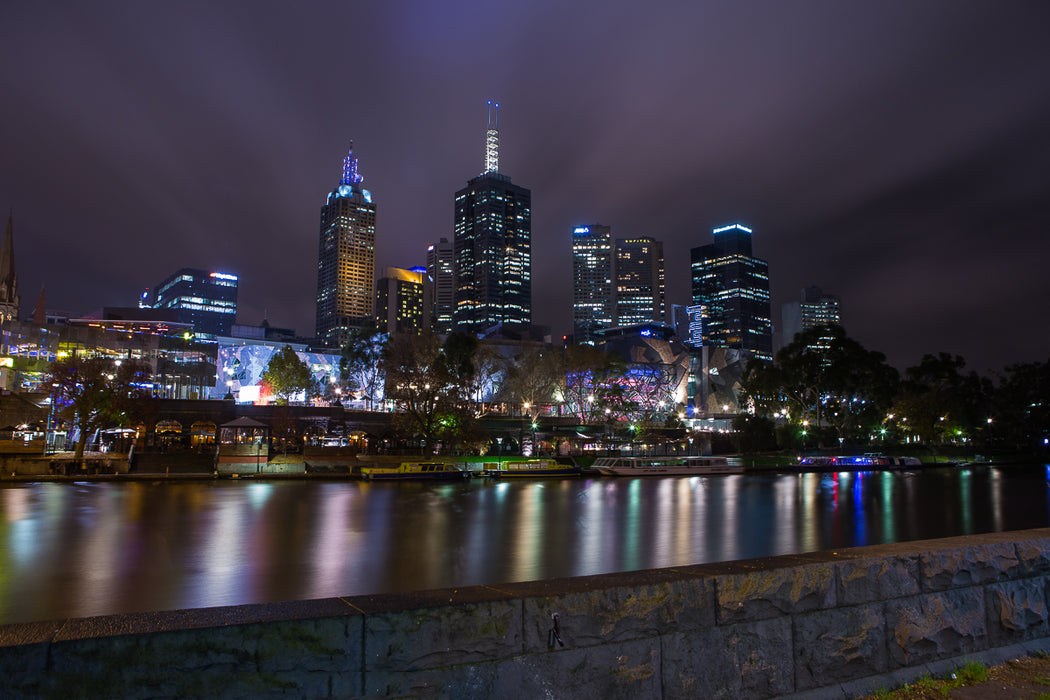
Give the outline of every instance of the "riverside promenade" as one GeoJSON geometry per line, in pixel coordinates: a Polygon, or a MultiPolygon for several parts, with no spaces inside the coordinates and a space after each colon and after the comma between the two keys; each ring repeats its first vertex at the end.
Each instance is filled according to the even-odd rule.
{"type": "Polygon", "coordinates": [[[994,663],[1050,648],[1047,601],[1050,578],[1050,528],[575,578],[397,594],[24,623],[0,627],[0,695],[7,697],[159,697],[461,697],[846,698],[901,685],[925,674],[941,675],[971,659],[994,663]]]}

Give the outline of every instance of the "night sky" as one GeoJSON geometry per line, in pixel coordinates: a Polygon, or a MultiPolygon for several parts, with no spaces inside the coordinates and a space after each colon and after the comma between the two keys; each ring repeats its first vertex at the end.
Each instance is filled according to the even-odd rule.
{"type": "Polygon", "coordinates": [[[769,261],[775,325],[782,306],[811,284],[841,296],[846,332],[902,369],[929,352],[960,353],[980,373],[1016,362],[1050,359],[1050,2],[1028,2],[703,2],[673,3],[462,0],[346,2],[176,2],[4,3],[0,21],[0,208],[12,210],[23,315],[30,315],[44,285],[49,309],[82,315],[102,306],[135,306],[139,293],[182,266],[215,269],[240,275],[239,322],[291,327],[305,337],[313,334],[319,209],[337,182],[350,139],[377,205],[377,267],[423,265],[427,244],[452,235],[453,193],[482,170],[487,99],[500,101],[501,171],[533,192],[533,318],[560,335],[571,331],[571,230],[582,223],[611,224],[614,237],[645,235],[664,241],[669,303],[689,303],[688,249],[711,242],[711,228],[737,221],[753,229],[754,254],[769,261]]]}

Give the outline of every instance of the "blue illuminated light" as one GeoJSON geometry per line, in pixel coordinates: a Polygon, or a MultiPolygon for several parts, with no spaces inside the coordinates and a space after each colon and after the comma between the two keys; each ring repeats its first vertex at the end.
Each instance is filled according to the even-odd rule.
{"type": "Polygon", "coordinates": [[[236,281],[238,280],[238,276],[224,273],[213,272],[210,273],[210,277],[218,279],[236,281]]]}
{"type": "Polygon", "coordinates": [[[353,152],[353,141],[351,141],[348,154],[344,160],[341,184],[352,186],[357,184],[363,181],[363,177],[358,172],[358,161],[353,152]]]}
{"type": "Polygon", "coordinates": [[[732,224],[720,228],[714,229],[713,232],[715,234],[735,229],[738,229],[748,233],[752,233],[752,230],[739,224],[732,224]]]}
{"type": "Polygon", "coordinates": [[[588,234],[591,232],[590,231],[589,227],[578,227],[574,229],[574,234],[588,234]]]}

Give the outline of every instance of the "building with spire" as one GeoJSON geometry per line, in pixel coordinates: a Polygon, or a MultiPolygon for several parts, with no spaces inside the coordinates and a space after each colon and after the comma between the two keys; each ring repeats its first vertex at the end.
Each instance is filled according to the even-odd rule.
{"type": "Polygon", "coordinates": [[[375,233],[376,209],[371,192],[361,187],[362,177],[358,172],[358,162],[351,143],[349,152],[344,160],[342,177],[338,186],[330,193],[321,209],[316,304],[316,338],[327,347],[340,347],[351,329],[359,328],[374,318],[375,306],[375,233]]]}
{"type": "Polygon", "coordinates": [[[2,241],[0,241],[0,321],[17,320],[19,316],[20,302],[15,264],[13,244],[13,214],[9,212],[9,217],[2,241]]]}
{"type": "Polygon", "coordinates": [[[752,230],[737,223],[713,229],[714,243],[691,249],[692,305],[702,307],[702,346],[738,349],[764,360],[772,360],[772,329],[768,269],[767,261],[752,256],[752,230]]]}
{"type": "Polygon", "coordinates": [[[498,103],[489,102],[489,120],[485,144],[484,171],[455,194],[454,233],[454,263],[455,285],[453,329],[462,332],[480,333],[501,326],[522,329],[532,324],[531,271],[531,191],[511,183],[511,178],[499,171],[498,103]]]}

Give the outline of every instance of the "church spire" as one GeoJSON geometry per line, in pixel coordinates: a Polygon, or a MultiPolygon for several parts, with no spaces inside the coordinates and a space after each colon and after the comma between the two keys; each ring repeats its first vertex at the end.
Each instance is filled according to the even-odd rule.
{"type": "Polygon", "coordinates": [[[3,238],[0,242],[0,317],[7,319],[17,319],[19,311],[19,303],[13,246],[13,211],[9,213],[9,217],[3,238]]]}
{"type": "Polygon", "coordinates": [[[499,104],[490,100],[488,103],[488,127],[486,135],[485,173],[499,173],[499,143],[498,120],[498,112],[499,104]]]}

